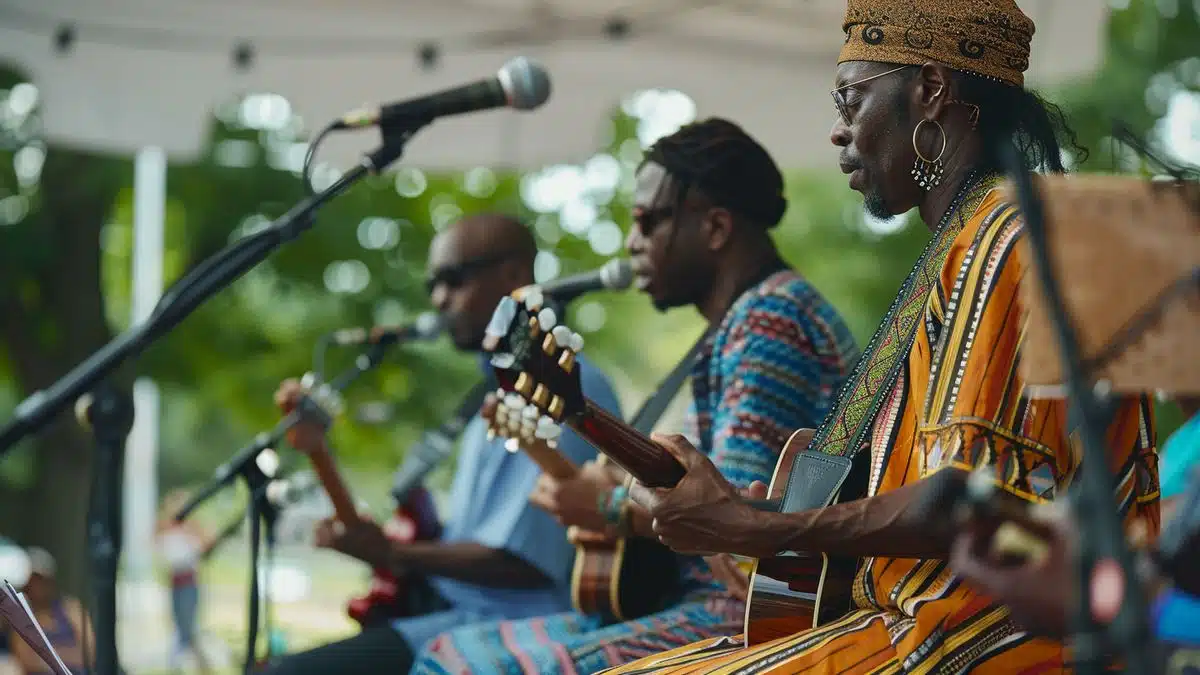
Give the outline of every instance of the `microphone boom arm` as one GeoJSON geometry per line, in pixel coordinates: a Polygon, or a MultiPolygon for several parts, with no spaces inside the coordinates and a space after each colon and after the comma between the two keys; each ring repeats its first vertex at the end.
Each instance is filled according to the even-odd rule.
{"type": "Polygon", "coordinates": [[[205,261],[188,276],[176,283],[161,299],[149,319],[119,335],[45,390],[34,392],[16,407],[14,417],[0,429],[0,458],[31,433],[38,431],[72,402],[90,390],[132,356],[138,354],[163,337],[207,300],[263,261],[273,251],[302,234],[314,225],[316,211],[370,173],[377,173],[400,157],[409,138],[428,122],[423,121],[403,133],[386,134],[382,145],[326,189],[305,198],[264,230],[238,242],[205,261]]]}

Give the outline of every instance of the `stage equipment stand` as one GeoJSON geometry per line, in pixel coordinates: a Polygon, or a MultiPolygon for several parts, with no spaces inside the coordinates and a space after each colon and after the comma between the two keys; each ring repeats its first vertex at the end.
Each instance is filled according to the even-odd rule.
{"type": "Polygon", "coordinates": [[[126,439],[132,427],[134,415],[133,401],[131,394],[103,380],[94,390],[77,401],[76,413],[80,423],[90,428],[94,438],[95,447],[91,493],[87,521],[87,538],[91,577],[93,634],[95,638],[95,672],[99,675],[118,675],[120,671],[116,632],[117,608],[117,575],[122,543],[122,482],[126,439]]]}

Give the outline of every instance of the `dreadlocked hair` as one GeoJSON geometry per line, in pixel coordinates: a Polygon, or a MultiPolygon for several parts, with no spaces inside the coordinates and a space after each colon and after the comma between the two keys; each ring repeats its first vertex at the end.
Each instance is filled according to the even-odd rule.
{"type": "Polygon", "coordinates": [[[683,127],[674,133],[661,139],[649,148],[642,163],[652,162],[661,165],[674,180],[676,202],[681,205],[689,189],[696,188],[718,204],[764,228],[773,228],[779,224],[787,208],[782,173],[766,150],[737,124],[721,118],[709,118],[683,127]]]}
{"type": "MultiPolygon", "coordinates": [[[[1077,161],[1085,160],[1089,152],[1079,142],[1062,109],[1030,90],[955,69],[953,76],[957,90],[956,99],[979,108],[976,131],[980,136],[982,151],[979,168],[989,172],[1006,173],[1006,162],[1001,151],[1005,144],[1014,144],[1029,171],[1066,172],[1062,154],[1064,148],[1070,149],[1077,161]]],[[[904,117],[909,116],[908,93],[901,88],[897,92],[896,105],[904,117]]],[[[913,65],[900,72],[907,76],[915,76],[921,67],[913,65]]]]}
{"type": "Polygon", "coordinates": [[[1014,143],[1029,170],[1066,173],[1062,152],[1064,148],[1068,148],[1079,162],[1087,158],[1088,151],[1079,142],[1062,109],[1032,91],[960,71],[955,73],[959,99],[980,107],[980,115],[977,130],[981,137],[983,149],[983,169],[1001,171],[1005,168],[1001,150],[1005,142],[1014,143]]]}

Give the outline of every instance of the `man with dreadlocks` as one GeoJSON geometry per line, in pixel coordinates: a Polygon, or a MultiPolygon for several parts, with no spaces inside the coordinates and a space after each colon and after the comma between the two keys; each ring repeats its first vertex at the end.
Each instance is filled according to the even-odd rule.
{"type": "MultiPolygon", "coordinates": [[[[727,481],[742,488],[770,478],[779,452],[794,429],[819,422],[857,355],[850,333],[833,307],[781,259],[769,234],[787,209],[782,175],[769,154],[738,125],[718,118],[687,126],[654,144],[637,174],[633,225],[626,243],[640,287],[660,310],[691,304],[712,326],[692,366],[691,435],[727,481]]],[[[446,633],[426,645],[413,673],[589,673],[700,639],[736,631],[743,620],[747,578],[728,555],[705,560],[696,556],[679,559],[680,589],[664,612],[609,626],[599,617],[571,613],[535,619],[470,626],[446,633]]],[[[650,517],[629,502],[621,473],[615,467],[590,465],[574,480],[558,482],[544,475],[531,499],[567,524],[610,535],[654,537],[650,517]],[[625,513],[616,529],[599,514],[602,502],[607,513],[625,513]]]]}
{"type": "MultiPolygon", "coordinates": [[[[832,92],[838,113],[830,140],[841,149],[841,167],[872,213],[890,217],[916,208],[934,234],[809,447],[792,469],[807,491],[787,496],[799,504],[783,513],[754,511],[704,456],[679,437],[661,440],[689,471],[673,490],[632,489],[635,499],[651,510],[660,539],[680,553],[724,552],[764,558],[785,551],[815,551],[861,558],[853,585],[854,608],[848,614],[792,636],[744,648],[741,640],[705,641],[614,669],[613,673],[1052,673],[1069,669],[1063,643],[1031,636],[1014,624],[1007,609],[962,583],[947,567],[953,532],[919,517],[929,475],[941,470],[990,472],[1002,491],[1034,503],[1062,497],[1080,464],[1064,400],[1026,387],[1021,377],[1020,350],[1028,319],[1018,291],[1031,262],[1021,242],[1024,221],[1000,188],[1003,144],[1015,144],[1029,167],[1063,171],[1058,137],[1071,138],[1061,113],[1022,87],[1034,25],[1012,0],[849,0],[844,23],[845,39],[832,92]],[[867,462],[866,496],[822,508],[836,487],[817,467],[856,457],[867,462]]],[[[1158,484],[1153,421],[1147,399],[1143,396],[1116,399],[1107,438],[1118,506],[1127,523],[1142,521],[1151,533],[1158,528],[1158,484]]]]}

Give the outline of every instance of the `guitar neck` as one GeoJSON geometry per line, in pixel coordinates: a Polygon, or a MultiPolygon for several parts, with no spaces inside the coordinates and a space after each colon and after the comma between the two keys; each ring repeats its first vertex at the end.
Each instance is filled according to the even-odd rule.
{"type": "Polygon", "coordinates": [[[584,410],[564,421],[576,433],[601,451],[611,460],[647,487],[673,487],[684,477],[685,471],[682,465],[665,449],[624,421],[608,412],[590,400],[585,399],[584,410]]]}
{"type": "Polygon", "coordinates": [[[356,522],[359,518],[352,496],[342,476],[327,447],[323,446],[319,451],[310,453],[309,458],[320,483],[332,503],[336,516],[342,523],[349,523],[356,522]]]}
{"type": "Polygon", "coordinates": [[[549,447],[544,441],[539,441],[528,444],[522,444],[522,449],[538,466],[543,472],[558,480],[566,480],[574,477],[578,472],[578,467],[569,459],[556,449],[549,447]]]}

